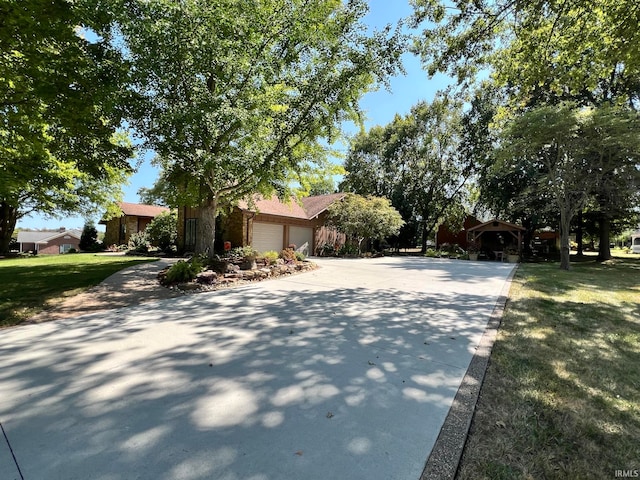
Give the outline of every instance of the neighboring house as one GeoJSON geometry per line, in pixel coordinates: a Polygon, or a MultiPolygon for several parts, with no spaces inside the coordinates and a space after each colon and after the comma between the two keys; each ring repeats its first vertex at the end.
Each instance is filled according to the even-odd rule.
{"type": "Polygon", "coordinates": [[[471,228],[481,224],[482,222],[475,217],[470,215],[467,215],[464,221],[462,230],[456,232],[452,231],[444,224],[440,225],[436,233],[435,240],[436,248],[440,248],[444,244],[457,245],[466,250],[468,247],[468,242],[467,231],[471,228]]]}
{"type": "Polygon", "coordinates": [[[18,231],[17,242],[21,253],[33,252],[35,254],[57,254],[66,253],[73,249],[79,252],[79,245],[82,232],[74,229],[68,230],[61,228],[59,230],[53,231],[18,231]]]}
{"type": "Polygon", "coordinates": [[[640,229],[639,229],[632,233],[631,238],[631,245],[632,253],[640,253],[640,229]]]}
{"type": "Polygon", "coordinates": [[[144,231],[147,225],[157,216],[162,213],[171,211],[169,208],[152,205],[139,204],[120,202],[118,205],[123,215],[107,220],[102,220],[98,223],[106,225],[104,243],[106,246],[127,244],[132,234],[144,231]]]}
{"type": "MultiPolygon", "coordinates": [[[[257,196],[251,203],[242,201],[227,215],[219,221],[216,230],[216,240],[221,247],[223,242],[230,242],[232,247],[251,245],[258,253],[273,250],[278,252],[294,244],[296,250],[308,255],[315,255],[325,243],[342,245],[346,239],[343,235],[325,225],[328,207],[345,196],[344,192],[303,198],[299,203],[292,199],[290,203],[281,202],[276,196],[266,199],[257,196]]],[[[198,225],[198,208],[180,207],[178,211],[178,248],[182,251],[194,251],[198,225]]]]}

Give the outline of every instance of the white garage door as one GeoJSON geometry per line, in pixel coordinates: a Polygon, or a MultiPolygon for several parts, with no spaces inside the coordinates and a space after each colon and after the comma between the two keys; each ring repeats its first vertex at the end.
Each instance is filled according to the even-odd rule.
{"type": "Polygon", "coordinates": [[[289,242],[296,245],[296,250],[302,252],[307,256],[313,253],[313,228],[303,227],[291,226],[289,230],[289,242]]]}
{"type": "Polygon", "coordinates": [[[283,225],[262,223],[253,223],[253,240],[252,245],[253,249],[261,253],[273,250],[279,253],[283,248],[283,234],[284,232],[283,225]]]}

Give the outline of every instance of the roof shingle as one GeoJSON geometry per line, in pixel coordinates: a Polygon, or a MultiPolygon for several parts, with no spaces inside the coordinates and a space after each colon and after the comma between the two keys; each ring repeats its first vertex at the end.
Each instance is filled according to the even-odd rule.
{"type": "Polygon", "coordinates": [[[344,197],[345,193],[338,193],[336,194],[324,195],[302,198],[301,204],[292,199],[289,203],[285,203],[276,196],[266,199],[260,196],[254,197],[251,205],[248,201],[243,200],[239,202],[238,207],[242,210],[284,217],[304,219],[312,219],[324,211],[334,202],[344,197]]]}
{"type": "Polygon", "coordinates": [[[155,217],[162,213],[170,211],[170,208],[153,205],[139,204],[132,203],[120,202],[118,205],[122,211],[124,215],[130,216],[147,217],[155,217]]]}

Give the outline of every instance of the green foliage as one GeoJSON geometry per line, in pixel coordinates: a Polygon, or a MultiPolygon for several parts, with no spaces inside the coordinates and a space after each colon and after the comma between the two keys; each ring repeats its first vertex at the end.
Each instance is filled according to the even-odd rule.
{"type": "Polygon", "coordinates": [[[366,238],[374,240],[397,234],[404,223],[400,214],[393,208],[388,199],[370,196],[366,198],[355,194],[348,194],[341,201],[333,203],[328,210],[328,222],[338,230],[356,241],[359,251],[362,241],[366,238]]]}
{"type": "Polygon", "coordinates": [[[177,236],[177,213],[173,211],[171,212],[164,212],[155,217],[147,226],[145,230],[146,235],[151,245],[155,246],[166,252],[171,251],[175,247],[177,236]]]}
{"type": "Polygon", "coordinates": [[[441,93],[430,103],[422,102],[412,107],[411,112],[403,117],[398,116],[386,127],[374,127],[369,132],[359,134],[352,143],[345,165],[348,174],[340,187],[359,194],[381,196],[389,199],[405,220],[405,229],[400,232],[402,244],[414,246],[419,228],[422,235],[422,250],[426,251],[426,240],[437,224],[443,219],[462,209],[461,205],[467,192],[465,186],[473,171],[470,156],[461,152],[461,123],[462,107],[460,101],[441,93]]]}
{"type": "Polygon", "coordinates": [[[312,0],[242,2],[227,0],[213,2],[168,0],[161,2],[134,0],[123,3],[119,18],[120,31],[131,61],[136,67],[131,79],[141,99],[132,106],[131,124],[157,153],[155,161],[162,171],[159,191],[168,205],[185,204],[201,207],[201,228],[196,244],[197,252],[212,252],[218,208],[254,193],[286,193],[291,172],[300,171],[304,165],[325,162],[330,143],[340,134],[339,127],[344,120],[360,121],[359,98],[397,70],[404,41],[398,30],[393,34],[387,30],[367,35],[362,23],[367,7],[365,0],[340,1],[312,0]]]}
{"type": "Polygon", "coordinates": [[[605,187],[617,197],[616,205],[627,204],[629,209],[636,203],[632,199],[637,198],[637,186],[640,182],[640,173],[637,167],[640,161],[640,136],[636,133],[640,127],[640,118],[637,113],[623,108],[608,107],[586,108],[570,103],[562,103],[554,106],[543,106],[532,109],[516,117],[502,130],[501,149],[497,150],[497,161],[490,171],[502,176],[509,171],[530,171],[527,189],[517,193],[524,198],[544,198],[559,212],[561,227],[561,268],[569,269],[569,232],[572,218],[585,207],[592,195],[602,192],[605,187]]]}
{"type": "Polygon", "coordinates": [[[340,256],[346,256],[357,255],[361,252],[360,251],[359,247],[356,245],[347,243],[343,245],[338,249],[337,254],[340,256]]]}
{"type": "Polygon", "coordinates": [[[248,246],[236,247],[230,250],[229,255],[233,257],[244,258],[254,258],[258,256],[258,252],[251,247],[252,246],[246,245],[248,246]]]}
{"type": "Polygon", "coordinates": [[[128,246],[129,250],[138,253],[148,253],[149,249],[149,241],[145,231],[132,233],[129,239],[128,246]]]}
{"type": "Polygon", "coordinates": [[[336,251],[334,245],[329,243],[324,243],[320,248],[318,254],[321,256],[331,256],[335,255],[336,251]]]}
{"type": "Polygon", "coordinates": [[[421,56],[431,76],[437,72],[446,72],[457,77],[459,82],[473,82],[479,69],[492,68],[499,83],[509,87],[510,93],[523,102],[537,102],[558,98],[568,100],[580,98],[594,104],[619,99],[629,102],[638,101],[640,70],[640,44],[637,26],[640,21],[640,13],[635,0],[579,0],[569,3],[546,0],[534,2],[517,2],[502,0],[486,0],[475,2],[464,0],[447,1],[415,0],[414,25],[425,23],[425,29],[416,40],[415,49],[421,56]]]}
{"type": "Polygon", "coordinates": [[[304,163],[293,179],[298,181],[300,185],[295,191],[298,197],[302,197],[331,194],[336,192],[336,185],[334,179],[337,176],[346,174],[346,172],[343,166],[326,161],[319,164],[314,164],[304,163]]]}
{"type": "Polygon", "coordinates": [[[174,264],[167,270],[165,279],[167,283],[180,283],[189,282],[195,279],[198,274],[202,271],[202,264],[195,258],[190,261],[185,261],[181,260],[174,264]]]}
{"type": "Polygon", "coordinates": [[[262,255],[266,261],[270,264],[275,264],[280,256],[278,252],[274,251],[268,251],[263,253],[262,254],[262,255]]]}
{"type": "Polygon", "coordinates": [[[295,257],[297,261],[301,262],[305,260],[306,257],[305,257],[304,253],[295,251],[295,257]]]}
{"type": "Polygon", "coordinates": [[[79,248],[83,251],[89,252],[93,252],[97,251],[101,249],[101,245],[98,241],[98,233],[94,223],[92,222],[88,222],[84,225],[79,244],[79,248]]]}
{"type": "Polygon", "coordinates": [[[126,66],[119,55],[108,43],[106,12],[97,7],[97,0],[68,1],[60,0],[3,1],[0,5],[1,27],[0,34],[0,174],[0,252],[5,252],[16,221],[31,212],[54,216],[69,214],[95,215],[120,195],[120,186],[131,171],[128,160],[132,152],[129,141],[117,132],[123,113],[118,107],[121,97],[126,66]],[[81,35],[78,24],[100,35],[95,41],[89,41],[81,35]]]}

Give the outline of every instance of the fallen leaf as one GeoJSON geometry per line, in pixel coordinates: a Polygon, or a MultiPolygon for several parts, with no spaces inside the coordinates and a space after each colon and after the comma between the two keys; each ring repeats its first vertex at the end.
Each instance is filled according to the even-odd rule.
{"type": "Polygon", "coordinates": [[[304,455],[303,454],[303,451],[301,450],[298,451],[297,452],[296,450],[295,455],[300,456],[304,455]]]}
{"type": "Polygon", "coordinates": [[[505,422],[501,421],[497,421],[496,423],[496,427],[497,426],[501,428],[506,428],[506,426],[505,422]]]}

